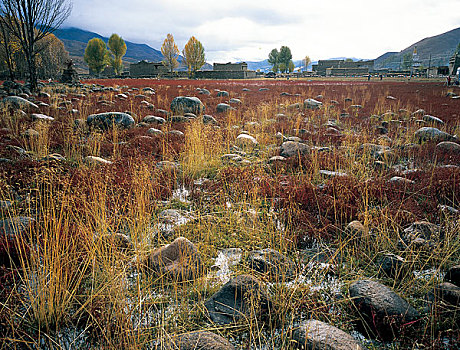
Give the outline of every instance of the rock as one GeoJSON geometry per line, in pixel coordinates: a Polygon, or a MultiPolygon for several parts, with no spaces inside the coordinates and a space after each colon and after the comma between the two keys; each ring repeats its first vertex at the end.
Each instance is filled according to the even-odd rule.
{"type": "Polygon", "coordinates": [[[354,220],[349,223],[345,229],[346,232],[359,239],[366,235],[368,231],[360,221],[356,220],[354,220]]]}
{"type": "Polygon", "coordinates": [[[269,91],[269,88],[259,88],[259,90],[260,92],[269,91]]]}
{"type": "Polygon", "coordinates": [[[39,111],[39,107],[35,104],[21,97],[17,96],[6,96],[8,97],[4,97],[1,103],[3,105],[11,108],[16,109],[26,110],[30,112],[37,112],[39,111]]]}
{"type": "Polygon", "coordinates": [[[217,97],[228,97],[229,95],[230,94],[226,91],[218,91],[217,93],[217,97]]]}
{"type": "Polygon", "coordinates": [[[221,156],[222,161],[227,162],[242,162],[243,160],[243,159],[239,154],[235,154],[231,153],[232,154],[225,154],[221,156]]]}
{"type": "Polygon", "coordinates": [[[105,130],[112,128],[114,126],[125,128],[128,128],[134,125],[135,122],[132,116],[126,113],[118,112],[104,112],[106,113],[93,114],[88,116],[86,121],[88,126],[98,128],[105,130]]]}
{"type": "Polygon", "coordinates": [[[267,273],[270,279],[280,283],[294,279],[296,275],[296,267],[293,261],[284,255],[273,249],[266,248],[262,250],[255,250],[250,252],[247,259],[249,267],[261,273],[267,273]]]}
{"type": "Polygon", "coordinates": [[[362,317],[362,321],[380,337],[383,339],[388,339],[399,333],[405,324],[419,319],[420,315],[408,302],[397,294],[390,288],[375,281],[364,279],[352,283],[349,288],[349,294],[355,306],[362,317]]]}
{"type": "Polygon", "coordinates": [[[441,300],[448,304],[454,305],[455,306],[459,306],[460,304],[460,287],[451,283],[447,282],[443,282],[443,283],[438,284],[434,289],[433,293],[435,297],[435,300],[441,300]]]}
{"type": "Polygon", "coordinates": [[[163,132],[161,130],[154,128],[149,128],[147,131],[148,134],[157,135],[163,135],[163,132]]]}
{"type": "Polygon", "coordinates": [[[174,114],[193,113],[197,115],[201,115],[205,111],[205,107],[201,100],[196,97],[188,97],[180,96],[173,99],[170,106],[171,110],[174,114]]]}
{"type": "Polygon", "coordinates": [[[204,124],[210,124],[217,125],[218,123],[216,119],[210,115],[205,115],[207,114],[203,115],[203,119],[202,119],[204,124]]]}
{"type": "Polygon", "coordinates": [[[306,320],[297,328],[293,331],[293,340],[295,341],[294,348],[296,349],[309,350],[362,350],[363,348],[359,342],[350,335],[336,327],[314,319],[306,320]]]}
{"type": "Polygon", "coordinates": [[[178,163],[173,162],[169,161],[160,161],[154,166],[158,169],[165,171],[169,171],[176,172],[180,171],[180,167],[178,163]]]}
{"type": "Polygon", "coordinates": [[[451,283],[456,285],[460,287],[460,265],[456,265],[452,267],[446,272],[444,279],[444,280],[451,283]]]}
{"type": "Polygon", "coordinates": [[[171,130],[167,132],[167,135],[177,137],[184,137],[185,134],[182,131],[178,130],[171,130]]]}
{"type": "Polygon", "coordinates": [[[166,341],[163,348],[166,350],[235,350],[234,346],[230,343],[224,338],[218,335],[208,331],[197,331],[188,333],[173,337],[171,340],[166,341]]]}
{"type": "Polygon", "coordinates": [[[270,301],[264,284],[256,278],[249,275],[241,275],[232,279],[220,288],[221,289],[209,298],[205,303],[206,308],[212,321],[218,324],[230,324],[239,320],[252,316],[259,317],[268,313],[270,301]]]}
{"type": "Polygon", "coordinates": [[[43,114],[32,113],[31,116],[32,120],[37,121],[54,121],[54,118],[43,114]]]}
{"type": "Polygon", "coordinates": [[[92,166],[104,165],[108,165],[112,164],[112,162],[108,160],[104,159],[100,157],[94,156],[88,156],[84,158],[84,162],[89,165],[92,166]]]}
{"type": "Polygon", "coordinates": [[[433,116],[429,115],[425,115],[421,118],[428,123],[432,124],[443,125],[444,123],[440,118],[433,116]]]}
{"type": "Polygon", "coordinates": [[[0,221],[0,237],[5,236],[9,238],[13,238],[18,235],[25,233],[30,230],[31,226],[35,221],[33,218],[21,216],[9,218],[0,221]]]}
{"type": "Polygon", "coordinates": [[[409,179],[402,177],[398,176],[394,176],[387,181],[390,183],[392,183],[404,185],[410,185],[415,184],[415,182],[409,179]]]}
{"type": "Polygon", "coordinates": [[[458,143],[450,141],[445,141],[438,143],[436,146],[436,151],[438,152],[447,154],[452,155],[459,155],[460,153],[460,146],[458,143]]]}
{"type": "Polygon", "coordinates": [[[379,274],[387,277],[394,278],[398,279],[403,277],[407,272],[405,268],[406,264],[406,260],[400,256],[389,253],[382,255],[378,260],[377,265],[379,269],[379,274]]]}
{"type": "Polygon", "coordinates": [[[377,159],[382,160],[387,156],[390,155],[391,149],[391,148],[387,146],[374,144],[370,143],[365,143],[360,146],[360,149],[364,150],[365,152],[369,152],[371,156],[372,156],[377,159]]]}
{"type": "Polygon", "coordinates": [[[39,133],[39,132],[33,129],[30,128],[26,130],[21,134],[23,137],[30,138],[38,138],[40,134],[39,133]]]}
{"type": "Polygon", "coordinates": [[[309,98],[309,99],[304,100],[304,108],[307,109],[318,109],[322,107],[322,102],[318,101],[314,99],[309,98]]]}
{"type": "Polygon", "coordinates": [[[430,247],[438,243],[442,235],[440,228],[438,225],[430,223],[426,221],[418,221],[413,223],[403,231],[404,235],[402,239],[403,244],[407,247],[411,245],[426,247],[430,247]]]}
{"type": "Polygon", "coordinates": [[[268,164],[273,164],[277,165],[278,164],[282,164],[286,162],[286,158],[281,156],[273,156],[268,160],[268,164]]]}
{"type": "Polygon", "coordinates": [[[324,177],[328,178],[341,177],[347,177],[348,175],[348,174],[343,172],[339,172],[327,170],[319,170],[319,174],[323,176],[324,177]]]}
{"type": "Polygon", "coordinates": [[[159,124],[159,125],[167,123],[166,122],[166,120],[162,117],[152,115],[148,115],[142,119],[142,122],[150,124],[159,124]]]}
{"type": "Polygon", "coordinates": [[[216,112],[219,113],[221,113],[234,110],[236,109],[232,107],[228,104],[224,103],[219,103],[216,108],[216,112]]]}
{"type": "Polygon", "coordinates": [[[44,161],[50,161],[61,162],[66,161],[66,159],[63,155],[56,153],[51,153],[53,154],[49,154],[41,159],[44,161]]]}
{"type": "Polygon", "coordinates": [[[208,95],[210,95],[210,91],[204,88],[202,88],[199,90],[199,94],[208,95]]]}
{"type": "Polygon", "coordinates": [[[237,136],[236,141],[236,145],[244,149],[247,148],[253,148],[257,146],[258,144],[257,140],[254,137],[247,134],[241,134],[237,136]]]}
{"type": "Polygon", "coordinates": [[[283,157],[288,158],[292,156],[298,156],[308,154],[310,153],[310,147],[303,143],[291,141],[286,141],[281,145],[280,150],[280,155],[283,157]]]}
{"type": "Polygon", "coordinates": [[[175,281],[181,282],[182,281],[193,280],[202,276],[204,269],[201,261],[201,257],[195,245],[187,239],[183,237],[179,237],[169,244],[153,251],[148,259],[148,268],[156,274],[158,275],[167,277],[175,281]]]}
{"type": "Polygon", "coordinates": [[[169,119],[170,122],[173,123],[185,123],[191,121],[189,120],[191,119],[184,115],[185,116],[171,116],[169,119]]]}
{"type": "Polygon", "coordinates": [[[101,237],[104,242],[106,246],[111,246],[125,252],[134,250],[134,245],[129,237],[124,234],[120,233],[114,233],[110,234],[106,234],[101,237]]]}
{"type": "Polygon", "coordinates": [[[433,127],[422,127],[415,132],[415,139],[420,143],[424,142],[425,141],[433,141],[438,142],[447,141],[451,141],[456,139],[457,138],[445,132],[433,127]]]}
{"type": "Polygon", "coordinates": [[[241,105],[242,103],[243,102],[239,99],[235,98],[231,98],[229,101],[229,104],[234,104],[241,105]]]}

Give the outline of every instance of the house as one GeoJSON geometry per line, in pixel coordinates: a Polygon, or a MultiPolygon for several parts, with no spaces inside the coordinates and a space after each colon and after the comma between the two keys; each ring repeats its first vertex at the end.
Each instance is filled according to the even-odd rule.
{"type": "Polygon", "coordinates": [[[227,63],[213,63],[213,70],[209,71],[197,71],[195,77],[203,79],[250,79],[256,77],[256,71],[248,70],[248,66],[246,62],[234,63],[229,62],[227,63]]]}
{"type": "Polygon", "coordinates": [[[129,70],[130,76],[134,78],[147,77],[156,77],[160,75],[167,74],[169,70],[164,66],[162,62],[150,62],[143,60],[137,63],[130,64],[129,70]]]}
{"type": "Polygon", "coordinates": [[[354,61],[339,59],[341,60],[319,60],[317,64],[312,66],[313,70],[317,75],[326,76],[339,76],[362,75],[366,75],[374,71],[374,60],[366,60],[354,61]]]}

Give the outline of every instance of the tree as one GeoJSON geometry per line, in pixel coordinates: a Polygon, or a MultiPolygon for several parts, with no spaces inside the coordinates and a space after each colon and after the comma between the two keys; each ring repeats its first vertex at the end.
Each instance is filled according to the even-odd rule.
{"type": "Polygon", "coordinates": [[[200,69],[205,63],[205,59],[204,48],[200,41],[198,41],[193,35],[187,43],[184,48],[182,52],[185,59],[185,63],[187,67],[190,76],[194,76],[196,71],[200,69]]]}
{"type": "Polygon", "coordinates": [[[289,64],[292,58],[292,54],[290,49],[286,46],[281,46],[279,54],[279,61],[280,65],[282,62],[284,68],[283,72],[285,72],[288,70],[289,64]]]}
{"type": "Polygon", "coordinates": [[[16,54],[21,51],[21,46],[18,40],[12,36],[10,31],[3,23],[0,19],[0,40],[1,44],[0,55],[0,67],[4,68],[5,66],[9,73],[10,79],[12,82],[15,78],[15,68],[16,70],[15,58],[14,60],[16,54]]]}
{"type": "Polygon", "coordinates": [[[410,69],[412,67],[413,59],[413,55],[409,52],[403,55],[402,69],[403,68],[405,70],[410,69]]]}
{"type": "Polygon", "coordinates": [[[108,53],[106,45],[102,39],[94,38],[89,41],[85,50],[84,59],[88,65],[91,71],[96,72],[94,73],[100,74],[103,70],[107,64],[108,57],[108,53]]]}
{"type": "Polygon", "coordinates": [[[291,60],[290,59],[288,66],[288,72],[290,73],[294,71],[295,67],[295,65],[293,61],[291,60]]]}
{"type": "Polygon", "coordinates": [[[305,56],[304,60],[303,64],[304,62],[305,71],[307,71],[309,64],[310,66],[311,61],[310,57],[308,55],[306,56],[305,56]]]}
{"type": "Polygon", "coordinates": [[[165,67],[167,67],[170,73],[173,73],[174,69],[179,65],[177,58],[179,55],[179,50],[176,44],[175,43],[174,38],[172,34],[167,34],[167,36],[163,43],[162,47],[161,48],[161,53],[163,54],[164,58],[162,62],[165,67]]]}
{"type": "Polygon", "coordinates": [[[269,53],[268,64],[269,62],[272,66],[272,71],[276,73],[279,69],[279,53],[277,49],[275,48],[269,53]]]}
{"type": "Polygon", "coordinates": [[[111,60],[110,58],[110,63],[113,68],[116,75],[120,75],[122,73],[123,69],[122,57],[126,54],[127,48],[126,44],[120,36],[116,34],[112,34],[108,41],[108,46],[112,55],[111,60]]]}
{"type": "Polygon", "coordinates": [[[65,49],[63,42],[54,35],[50,34],[37,44],[43,47],[40,52],[37,56],[37,73],[38,77],[49,78],[58,78],[61,73],[61,69],[69,59],[68,53],[65,49]]]}
{"type": "Polygon", "coordinates": [[[72,5],[68,0],[3,0],[0,4],[0,20],[5,28],[9,30],[13,36],[17,38],[20,43],[22,49],[26,60],[30,86],[31,90],[36,90],[38,85],[36,61],[37,54],[39,53],[40,47],[37,43],[59,27],[71,13],[72,5]]]}

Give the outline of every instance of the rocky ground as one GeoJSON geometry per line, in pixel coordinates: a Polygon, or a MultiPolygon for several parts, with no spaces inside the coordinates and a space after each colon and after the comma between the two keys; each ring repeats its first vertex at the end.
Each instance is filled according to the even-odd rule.
{"type": "Polygon", "coordinates": [[[1,87],[0,148],[0,337],[3,348],[268,349],[454,349],[459,347],[460,259],[459,215],[460,177],[460,146],[457,137],[459,131],[460,89],[432,82],[292,81],[166,81],[141,79],[88,81],[76,87],[44,83],[36,94],[23,85],[5,81],[1,87]]]}

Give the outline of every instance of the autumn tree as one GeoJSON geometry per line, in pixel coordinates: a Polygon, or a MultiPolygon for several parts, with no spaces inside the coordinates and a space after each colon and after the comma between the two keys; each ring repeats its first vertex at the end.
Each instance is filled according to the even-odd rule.
{"type": "Polygon", "coordinates": [[[289,62],[290,62],[292,58],[292,54],[290,49],[286,46],[282,46],[280,49],[279,53],[279,57],[278,60],[280,65],[283,64],[282,65],[283,69],[281,69],[281,65],[280,67],[280,69],[282,72],[286,72],[288,70],[289,66],[289,62]]]}
{"type": "Polygon", "coordinates": [[[205,59],[204,48],[200,41],[198,41],[193,35],[187,43],[184,48],[182,52],[185,59],[185,63],[187,67],[190,76],[193,77],[196,71],[200,69],[205,63],[205,59]]]}
{"type": "Polygon", "coordinates": [[[294,71],[295,67],[295,65],[293,61],[291,60],[290,59],[288,66],[288,72],[290,73],[294,71]]]}
{"type": "Polygon", "coordinates": [[[272,66],[272,71],[276,73],[279,69],[279,53],[277,49],[275,48],[269,53],[268,64],[269,62],[272,66]]]}
{"type": "Polygon", "coordinates": [[[120,75],[122,73],[123,69],[122,57],[126,54],[127,48],[125,41],[117,34],[112,34],[108,41],[108,45],[110,52],[112,56],[110,59],[110,63],[113,68],[116,75],[120,75]]]}
{"type": "Polygon", "coordinates": [[[402,68],[406,70],[410,69],[412,67],[413,61],[413,55],[409,52],[405,54],[404,53],[402,60],[402,68]]]}
{"type": "Polygon", "coordinates": [[[3,70],[7,70],[11,81],[15,79],[16,61],[16,55],[20,52],[22,52],[21,46],[19,40],[12,35],[10,31],[3,23],[0,19],[0,41],[1,45],[0,50],[0,68],[3,70]]]}
{"type": "Polygon", "coordinates": [[[308,55],[306,56],[305,57],[303,61],[305,69],[305,71],[307,71],[309,64],[310,66],[311,61],[310,57],[308,55]]]}
{"type": "Polygon", "coordinates": [[[13,36],[17,38],[21,46],[27,64],[28,76],[31,89],[36,91],[38,84],[36,59],[40,49],[38,42],[58,28],[71,13],[72,5],[70,1],[66,0],[3,0],[0,4],[0,20],[5,28],[9,30],[13,36]]]}
{"type": "Polygon", "coordinates": [[[85,50],[84,59],[88,65],[91,71],[97,74],[101,73],[107,64],[108,58],[108,53],[107,48],[105,43],[102,39],[94,38],[89,41],[85,50]]]}
{"type": "Polygon", "coordinates": [[[69,59],[68,53],[65,49],[63,42],[54,35],[50,34],[37,43],[40,47],[40,52],[37,56],[37,73],[39,77],[48,78],[58,78],[61,73],[61,69],[69,59]]]}
{"type": "MultiPolygon", "coordinates": [[[[180,53],[178,48],[176,44],[175,43],[174,38],[172,34],[167,34],[167,36],[163,43],[163,44],[161,48],[161,52],[164,57],[163,61],[162,62],[165,67],[167,67],[170,73],[173,73],[174,70],[178,65],[179,64],[177,59],[180,53]]],[[[204,55],[204,50],[203,53],[204,55]]]]}

